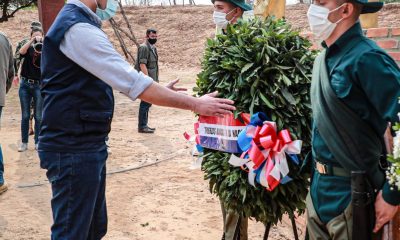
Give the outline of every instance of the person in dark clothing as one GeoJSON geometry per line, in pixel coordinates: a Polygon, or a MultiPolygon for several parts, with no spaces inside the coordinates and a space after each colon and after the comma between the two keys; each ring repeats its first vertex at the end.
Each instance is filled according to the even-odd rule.
{"type": "Polygon", "coordinates": [[[22,142],[18,149],[19,153],[28,150],[29,125],[30,113],[30,107],[32,100],[34,107],[35,131],[34,137],[35,143],[35,148],[37,151],[38,138],[40,127],[42,112],[42,106],[43,102],[40,91],[40,81],[41,75],[40,71],[41,57],[41,46],[43,39],[43,31],[39,28],[34,28],[31,32],[31,39],[24,44],[19,51],[20,55],[24,60],[21,69],[21,75],[19,93],[22,117],[21,122],[21,134],[22,142]]]}
{"type": "MultiPolygon", "coordinates": [[[[158,54],[155,45],[157,41],[157,31],[154,29],[148,29],[146,32],[146,39],[144,43],[140,45],[138,50],[136,63],[135,68],[138,71],[142,72],[152,78],[154,81],[159,82],[158,54]]],[[[155,129],[148,126],[148,115],[150,108],[152,104],[141,100],[139,109],[138,130],[139,133],[154,133],[155,129]]]]}

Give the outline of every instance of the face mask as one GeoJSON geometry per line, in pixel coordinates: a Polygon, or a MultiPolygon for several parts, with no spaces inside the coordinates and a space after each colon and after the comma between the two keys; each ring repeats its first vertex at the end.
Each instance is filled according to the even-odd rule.
{"type": "Polygon", "coordinates": [[[157,39],[155,39],[149,38],[148,41],[151,45],[154,45],[157,41],[157,39]]]}
{"type": "Polygon", "coordinates": [[[218,28],[225,29],[230,22],[226,19],[226,16],[230,14],[234,10],[233,8],[230,12],[226,13],[214,11],[213,16],[214,22],[218,28]]]}
{"type": "Polygon", "coordinates": [[[307,15],[309,23],[311,30],[316,38],[322,40],[326,40],[332,33],[336,27],[338,23],[342,21],[344,19],[343,18],[334,23],[330,22],[328,19],[329,14],[337,10],[343,6],[343,4],[335,9],[329,11],[329,9],[313,4],[311,4],[307,13],[307,15]]]}
{"type": "MultiPolygon", "coordinates": [[[[116,13],[118,6],[116,1],[114,0],[107,0],[107,4],[106,9],[105,8],[104,10],[97,7],[96,11],[96,15],[102,20],[108,20],[112,18],[116,13]]],[[[96,1],[96,4],[98,7],[97,0],[94,0],[96,1]]]]}

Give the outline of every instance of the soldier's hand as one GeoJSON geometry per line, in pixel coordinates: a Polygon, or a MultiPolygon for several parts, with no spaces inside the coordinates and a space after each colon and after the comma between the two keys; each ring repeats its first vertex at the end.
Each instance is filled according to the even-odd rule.
{"type": "Polygon", "coordinates": [[[210,116],[215,116],[222,117],[226,114],[227,114],[236,109],[233,105],[234,101],[227,99],[218,98],[216,97],[218,93],[216,90],[216,92],[210,93],[198,98],[196,104],[193,111],[201,115],[210,116]]]}
{"type": "Polygon", "coordinates": [[[174,91],[187,91],[187,89],[185,88],[180,88],[175,86],[179,81],[180,79],[178,78],[170,82],[166,85],[166,87],[174,91]]]}
{"type": "Polygon", "coordinates": [[[398,206],[394,206],[388,203],[384,200],[382,195],[382,191],[379,191],[379,192],[375,201],[375,205],[376,223],[373,232],[376,233],[381,229],[383,225],[390,221],[396,214],[398,210],[398,206]]]}

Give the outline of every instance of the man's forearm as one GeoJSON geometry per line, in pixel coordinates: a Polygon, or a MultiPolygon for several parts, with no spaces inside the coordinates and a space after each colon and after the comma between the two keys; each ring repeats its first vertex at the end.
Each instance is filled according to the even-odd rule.
{"type": "Polygon", "coordinates": [[[14,60],[13,55],[11,50],[9,57],[9,63],[8,74],[6,84],[6,94],[10,90],[15,73],[14,62],[14,60]]]}
{"type": "Polygon", "coordinates": [[[140,71],[144,74],[148,76],[148,70],[146,65],[144,64],[140,64],[140,71]]]}
{"type": "Polygon", "coordinates": [[[195,111],[196,101],[197,99],[191,96],[175,92],[155,82],[154,82],[138,97],[147,102],[153,103],[153,104],[161,106],[171,107],[195,111]]]}

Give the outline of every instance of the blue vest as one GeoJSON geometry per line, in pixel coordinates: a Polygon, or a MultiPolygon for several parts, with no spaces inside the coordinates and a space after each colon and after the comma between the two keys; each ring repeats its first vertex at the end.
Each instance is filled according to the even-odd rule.
{"type": "Polygon", "coordinates": [[[41,92],[44,99],[43,106],[43,115],[41,129],[39,139],[39,151],[66,152],[88,152],[99,151],[105,149],[105,139],[110,131],[114,105],[114,101],[112,88],[101,80],[84,69],[75,63],[63,54],[60,49],[60,44],[64,37],[66,31],[76,23],[87,23],[99,28],[101,27],[89,17],[90,16],[82,9],[72,4],[66,4],[60,12],[47,34],[44,41],[42,52],[41,66],[42,86],[41,92]]]}

